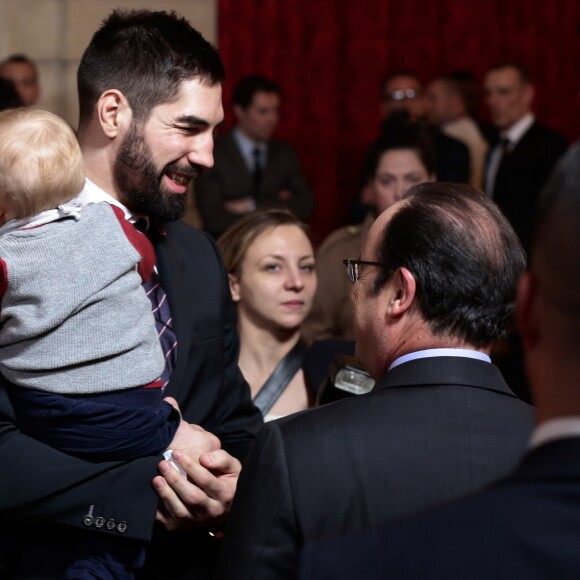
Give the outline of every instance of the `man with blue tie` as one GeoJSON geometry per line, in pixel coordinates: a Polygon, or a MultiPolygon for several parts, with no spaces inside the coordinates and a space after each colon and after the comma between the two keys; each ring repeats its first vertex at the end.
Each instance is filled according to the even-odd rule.
{"type": "Polygon", "coordinates": [[[217,237],[240,216],[259,208],[278,207],[289,209],[302,221],[307,221],[312,214],[313,200],[311,191],[304,178],[298,156],[293,147],[287,142],[273,138],[279,120],[281,99],[281,90],[277,83],[264,76],[254,75],[240,79],[233,92],[233,111],[237,121],[234,129],[216,140],[214,155],[215,161],[214,167],[206,172],[195,186],[196,202],[206,231],[217,237]]]}

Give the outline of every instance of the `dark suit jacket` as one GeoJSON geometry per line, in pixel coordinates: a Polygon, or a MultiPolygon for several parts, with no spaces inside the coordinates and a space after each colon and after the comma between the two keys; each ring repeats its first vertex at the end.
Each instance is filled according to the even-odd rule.
{"type": "Polygon", "coordinates": [[[445,134],[439,130],[433,129],[431,132],[435,155],[437,177],[438,181],[462,183],[468,183],[470,175],[470,164],[469,151],[465,144],[460,141],[445,134]]]}
{"type": "Polygon", "coordinates": [[[306,542],[356,530],[480,488],[492,480],[507,473],[524,451],[532,426],[532,408],[513,396],[494,365],[472,359],[446,357],[411,361],[394,368],[381,379],[371,393],[344,400],[267,424],[263,427],[245,463],[230,516],[217,578],[270,580],[295,577],[298,552],[306,542]]]}
{"type": "MultiPolygon", "coordinates": [[[[567,146],[566,140],[558,133],[539,124],[535,121],[502,163],[497,173],[494,188],[493,198],[510,222],[521,239],[525,249],[529,249],[538,195],[548,178],[555,163],[565,151],[567,146]]],[[[490,191],[487,183],[485,191],[490,191]]]]}
{"type": "Polygon", "coordinates": [[[195,185],[196,203],[203,221],[204,229],[216,237],[220,234],[240,216],[223,208],[223,201],[254,197],[258,209],[274,207],[290,209],[301,220],[306,221],[310,218],[314,205],[311,191],[303,176],[300,162],[296,153],[290,144],[277,140],[268,141],[267,162],[258,193],[254,189],[254,178],[248,169],[231,131],[216,140],[214,152],[214,168],[205,171],[195,185]],[[292,195],[287,199],[280,199],[277,194],[282,190],[289,190],[292,195]]]}
{"type": "MultiPolygon", "coordinates": [[[[3,466],[0,481],[0,525],[21,543],[23,558],[16,566],[23,578],[59,578],[71,555],[65,553],[69,537],[79,538],[85,530],[141,540],[150,540],[153,530],[158,498],[151,484],[161,457],[149,457],[130,462],[91,463],[65,455],[20,433],[14,423],[13,412],[5,391],[0,388],[0,462],[3,466]],[[94,521],[97,517],[126,523],[126,532],[84,525],[84,516],[90,513],[94,521]]],[[[249,390],[236,365],[239,348],[234,307],[216,246],[209,236],[180,222],[166,225],[167,236],[156,243],[157,261],[162,284],[167,294],[178,340],[176,365],[165,393],[176,398],[187,421],[198,424],[219,437],[223,448],[240,458],[244,455],[262,422],[260,412],[251,404],[249,390]]],[[[178,578],[187,571],[210,566],[207,532],[200,532],[197,539],[191,534],[156,534],[152,552],[166,558],[159,570],[172,571],[165,577],[178,578]]]]}
{"type": "Polygon", "coordinates": [[[432,509],[420,515],[368,530],[364,533],[311,545],[304,550],[300,579],[305,580],[364,578],[368,580],[388,578],[397,580],[434,579],[465,580],[514,579],[539,580],[577,580],[580,571],[580,438],[570,438],[546,444],[529,453],[514,474],[479,494],[432,509]]]}

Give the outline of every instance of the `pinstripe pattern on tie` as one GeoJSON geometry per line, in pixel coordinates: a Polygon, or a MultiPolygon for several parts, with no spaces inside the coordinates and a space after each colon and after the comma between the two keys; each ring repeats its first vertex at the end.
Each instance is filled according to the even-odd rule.
{"type": "Polygon", "coordinates": [[[149,281],[142,284],[151,303],[157,331],[163,352],[165,356],[165,367],[161,376],[164,387],[166,386],[169,380],[176,361],[176,350],[177,344],[176,335],[173,326],[173,322],[166,294],[161,286],[157,273],[154,271],[149,281]]]}

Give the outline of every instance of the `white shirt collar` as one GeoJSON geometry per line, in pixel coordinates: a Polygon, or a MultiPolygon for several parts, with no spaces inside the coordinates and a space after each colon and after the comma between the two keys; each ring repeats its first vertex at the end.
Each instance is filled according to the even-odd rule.
{"type": "Polygon", "coordinates": [[[388,371],[402,364],[410,361],[424,358],[439,357],[459,357],[476,359],[484,362],[491,363],[491,359],[487,354],[474,350],[459,348],[435,348],[431,349],[427,349],[406,354],[394,360],[389,367],[388,371]]]}
{"type": "Polygon", "coordinates": [[[134,214],[125,206],[86,177],[84,187],[78,197],[83,206],[92,203],[106,202],[119,208],[124,212],[125,218],[131,223],[135,223],[139,217],[134,214]]]}
{"type": "Polygon", "coordinates": [[[529,447],[533,449],[551,441],[573,437],[580,437],[580,416],[572,416],[553,419],[543,422],[534,429],[529,447]]]}
{"type": "Polygon", "coordinates": [[[512,147],[519,142],[519,141],[535,121],[535,117],[532,113],[528,113],[523,117],[519,120],[507,130],[501,132],[501,137],[509,140],[511,148],[512,147]]]}

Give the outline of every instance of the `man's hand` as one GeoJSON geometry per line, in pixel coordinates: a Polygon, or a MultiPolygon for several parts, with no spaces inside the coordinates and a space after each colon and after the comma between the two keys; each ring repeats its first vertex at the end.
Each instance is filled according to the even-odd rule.
{"type": "MultiPolygon", "coordinates": [[[[176,432],[173,439],[168,448],[172,450],[179,450],[185,453],[194,459],[197,460],[202,454],[220,449],[221,445],[219,438],[197,425],[190,424],[182,420],[179,427],[176,432]]],[[[180,410],[176,400],[167,396],[164,400],[171,405],[178,411],[180,410]]]]}
{"type": "Polygon", "coordinates": [[[198,461],[185,453],[174,451],[171,458],[181,466],[188,476],[186,480],[168,461],[163,461],[158,465],[162,476],[154,477],[153,484],[161,500],[156,518],[168,531],[180,531],[217,526],[223,523],[233,500],[241,467],[240,462],[223,450],[219,449],[199,456],[198,461]]]}

